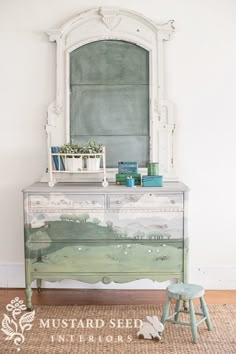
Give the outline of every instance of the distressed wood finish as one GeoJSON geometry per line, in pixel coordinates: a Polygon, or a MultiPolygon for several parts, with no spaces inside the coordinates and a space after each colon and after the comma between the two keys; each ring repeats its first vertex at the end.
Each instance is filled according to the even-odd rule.
{"type": "Polygon", "coordinates": [[[197,343],[197,336],[198,338],[197,327],[198,325],[205,321],[207,326],[208,330],[212,330],[212,326],[208,310],[206,303],[204,299],[205,290],[202,286],[193,284],[175,284],[168,286],[167,291],[167,296],[168,296],[163,312],[161,321],[164,325],[166,321],[171,322],[177,324],[190,326],[192,331],[193,343],[197,343]],[[190,322],[178,320],[180,313],[188,313],[190,316],[190,322]],[[195,312],[193,301],[195,299],[199,299],[200,303],[201,312],[195,312]],[[176,301],[175,310],[173,313],[169,314],[170,305],[173,298],[176,301]],[[195,315],[203,317],[197,321],[195,315]],[[184,310],[181,310],[181,300],[183,303],[184,310]],[[188,309],[188,304],[189,306],[189,312],[188,309]],[[174,317],[174,319],[171,318],[174,317]]]}
{"type": "Polygon", "coordinates": [[[86,282],[94,283],[101,281],[106,285],[113,281],[120,283],[141,279],[149,279],[162,281],[174,278],[182,281],[186,280],[186,237],[184,227],[184,197],[187,189],[182,183],[168,183],[162,188],[129,188],[118,186],[110,186],[105,189],[96,185],[59,185],[52,189],[42,183],[37,183],[24,190],[25,230],[25,257],[27,306],[31,309],[31,284],[34,279],[38,280],[39,288],[41,279],[52,281],[66,279],[76,279],[86,282]]]}
{"type": "MultiPolygon", "coordinates": [[[[93,94],[93,104],[95,108],[94,112],[98,112],[102,117],[102,125],[105,121],[104,116],[111,120],[113,111],[121,111],[120,119],[128,115],[133,120],[138,115],[148,116],[150,142],[147,141],[147,135],[142,137],[142,145],[139,137],[133,137],[133,144],[142,155],[138,156],[143,164],[149,156],[149,161],[159,161],[160,173],[170,179],[176,178],[174,169],[173,150],[173,136],[175,128],[172,105],[166,98],[167,94],[164,86],[165,82],[165,57],[164,52],[165,42],[171,38],[174,31],[174,20],[159,24],[133,11],[119,8],[99,7],[79,14],[65,23],[60,28],[47,31],[51,42],[56,42],[56,77],[55,88],[56,92],[55,99],[48,107],[48,118],[46,128],[48,135],[48,145],[59,146],[71,140],[71,128],[73,128],[73,117],[77,115],[77,106],[74,113],[71,104],[71,97],[77,101],[83,111],[90,112],[87,116],[87,121],[94,118],[95,113],[91,114],[91,104],[87,100],[85,89],[94,90],[94,87],[84,88],[71,89],[71,74],[75,70],[79,69],[78,64],[72,57],[78,50],[86,55],[86,51],[92,43],[95,47],[97,42],[109,43],[113,45],[122,44],[131,47],[135,46],[145,54],[147,65],[141,65],[146,68],[138,71],[141,76],[137,76],[137,69],[132,77],[139,77],[138,82],[149,86],[149,91],[141,85],[132,88],[132,101],[135,105],[130,104],[128,110],[124,110],[121,106],[117,107],[117,98],[109,97],[107,104],[100,107],[100,102],[104,100],[104,87],[97,88],[97,94],[93,94]],[[149,151],[140,148],[149,144],[149,151]],[[134,109],[136,107],[132,114],[127,113],[134,109]]],[[[136,65],[137,56],[132,55],[132,61],[123,55],[123,59],[130,64],[125,66],[126,72],[124,78],[131,75],[136,65]]],[[[109,68],[110,60],[114,62],[111,50],[105,54],[108,66],[106,82],[113,82],[109,68]]],[[[125,101],[130,90],[130,86],[122,89],[116,88],[116,94],[121,100],[125,101]]],[[[99,64],[98,56],[95,52],[94,58],[89,57],[89,77],[94,74],[93,64],[96,60],[96,68],[99,64]]],[[[127,136],[120,138],[119,147],[127,146],[127,136]]],[[[103,143],[109,145],[113,143],[108,136],[103,138],[103,143]]],[[[80,75],[78,80],[83,82],[84,77],[80,75]]],[[[119,156],[123,156],[125,152],[121,149],[119,156]]],[[[120,125],[127,124],[127,119],[120,125]]],[[[109,164],[115,161],[114,157],[112,161],[108,161],[109,164]]],[[[133,129],[138,126],[136,121],[133,129]]],[[[81,132],[81,127],[75,130],[81,132]]],[[[94,138],[90,132],[90,139],[94,138]]],[[[60,178],[67,178],[63,174],[60,178]]],[[[92,182],[92,175],[88,177],[92,182]]]]}

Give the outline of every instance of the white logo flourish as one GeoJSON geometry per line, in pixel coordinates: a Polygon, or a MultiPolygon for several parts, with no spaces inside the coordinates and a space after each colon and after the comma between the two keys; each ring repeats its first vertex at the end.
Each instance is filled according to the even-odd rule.
{"type": "Polygon", "coordinates": [[[24,305],[23,301],[17,297],[9,303],[6,307],[7,311],[12,312],[11,319],[8,315],[4,314],[4,317],[2,321],[2,326],[1,330],[6,334],[5,340],[14,340],[14,344],[19,347],[17,347],[17,351],[21,351],[19,346],[24,342],[25,338],[23,334],[25,330],[26,331],[31,329],[33,325],[31,322],[33,322],[35,315],[35,310],[29,313],[25,313],[18,318],[22,311],[26,310],[26,306],[24,305]]]}

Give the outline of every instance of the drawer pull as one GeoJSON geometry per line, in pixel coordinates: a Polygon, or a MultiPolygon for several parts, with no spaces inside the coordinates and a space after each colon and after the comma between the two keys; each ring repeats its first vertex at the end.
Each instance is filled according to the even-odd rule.
{"type": "Polygon", "coordinates": [[[104,284],[108,284],[112,281],[111,280],[109,277],[105,276],[104,276],[102,280],[102,281],[104,284]]]}

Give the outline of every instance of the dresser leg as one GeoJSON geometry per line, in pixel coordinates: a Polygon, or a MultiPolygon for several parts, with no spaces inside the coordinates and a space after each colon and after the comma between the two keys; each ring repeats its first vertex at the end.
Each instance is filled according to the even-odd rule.
{"type": "Polygon", "coordinates": [[[27,287],[25,290],[26,302],[27,311],[32,311],[32,291],[31,287],[27,287]]]}
{"type": "Polygon", "coordinates": [[[41,290],[42,280],[41,279],[37,279],[37,286],[38,294],[40,294],[41,290]]]}
{"type": "Polygon", "coordinates": [[[32,284],[31,274],[30,269],[31,271],[31,262],[30,258],[26,258],[25,261],[25,282],[26,290],[25,288],[26,304],[27,310],[30,311],[32,310],[32,295],[31,282],[32,284]]]}

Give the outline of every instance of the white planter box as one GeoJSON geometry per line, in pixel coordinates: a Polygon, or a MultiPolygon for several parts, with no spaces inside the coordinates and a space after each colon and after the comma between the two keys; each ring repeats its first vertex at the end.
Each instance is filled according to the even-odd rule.
{"type": "Polygon", "coordinates": [[[61,152],[52,152],[52,147],[49,147],[49,154],[51,154],[51,158],[49,161],[49,179],[48,183],[49,187],[53,187],[58,181],[71,182],[75,181],[80,182],[90,181],[93,182],[96,180],[94,175],[100,175],[100,172],[103,176],[102,183],[103,188],[108,186],[108,182],[106,174],[106,167],[105,146],[102,146],[100,153],[79,153],[77,154],[61,152]],[[63,169],[59,169],[60,166],[63,166],[63,169]],[[85,173],[84,177],[81,176],[85,173]],[[80,176],[77,178],[78,174],[80,176]]]}
{"type": "Polygon", "coordinates": [[[96,158],[92,158],[88,157],[86,161],[87,166],[87,170],[90,171],[98,171],[100,168],[100,163],[101,159],[100,157],[96,158]]]}
{"type": "Polygon", "coordinates": [[[82,171],[83,169],[83,162],[82,157],[66,157],[65,160],[65,167],[67,171],[82,171]]]}

